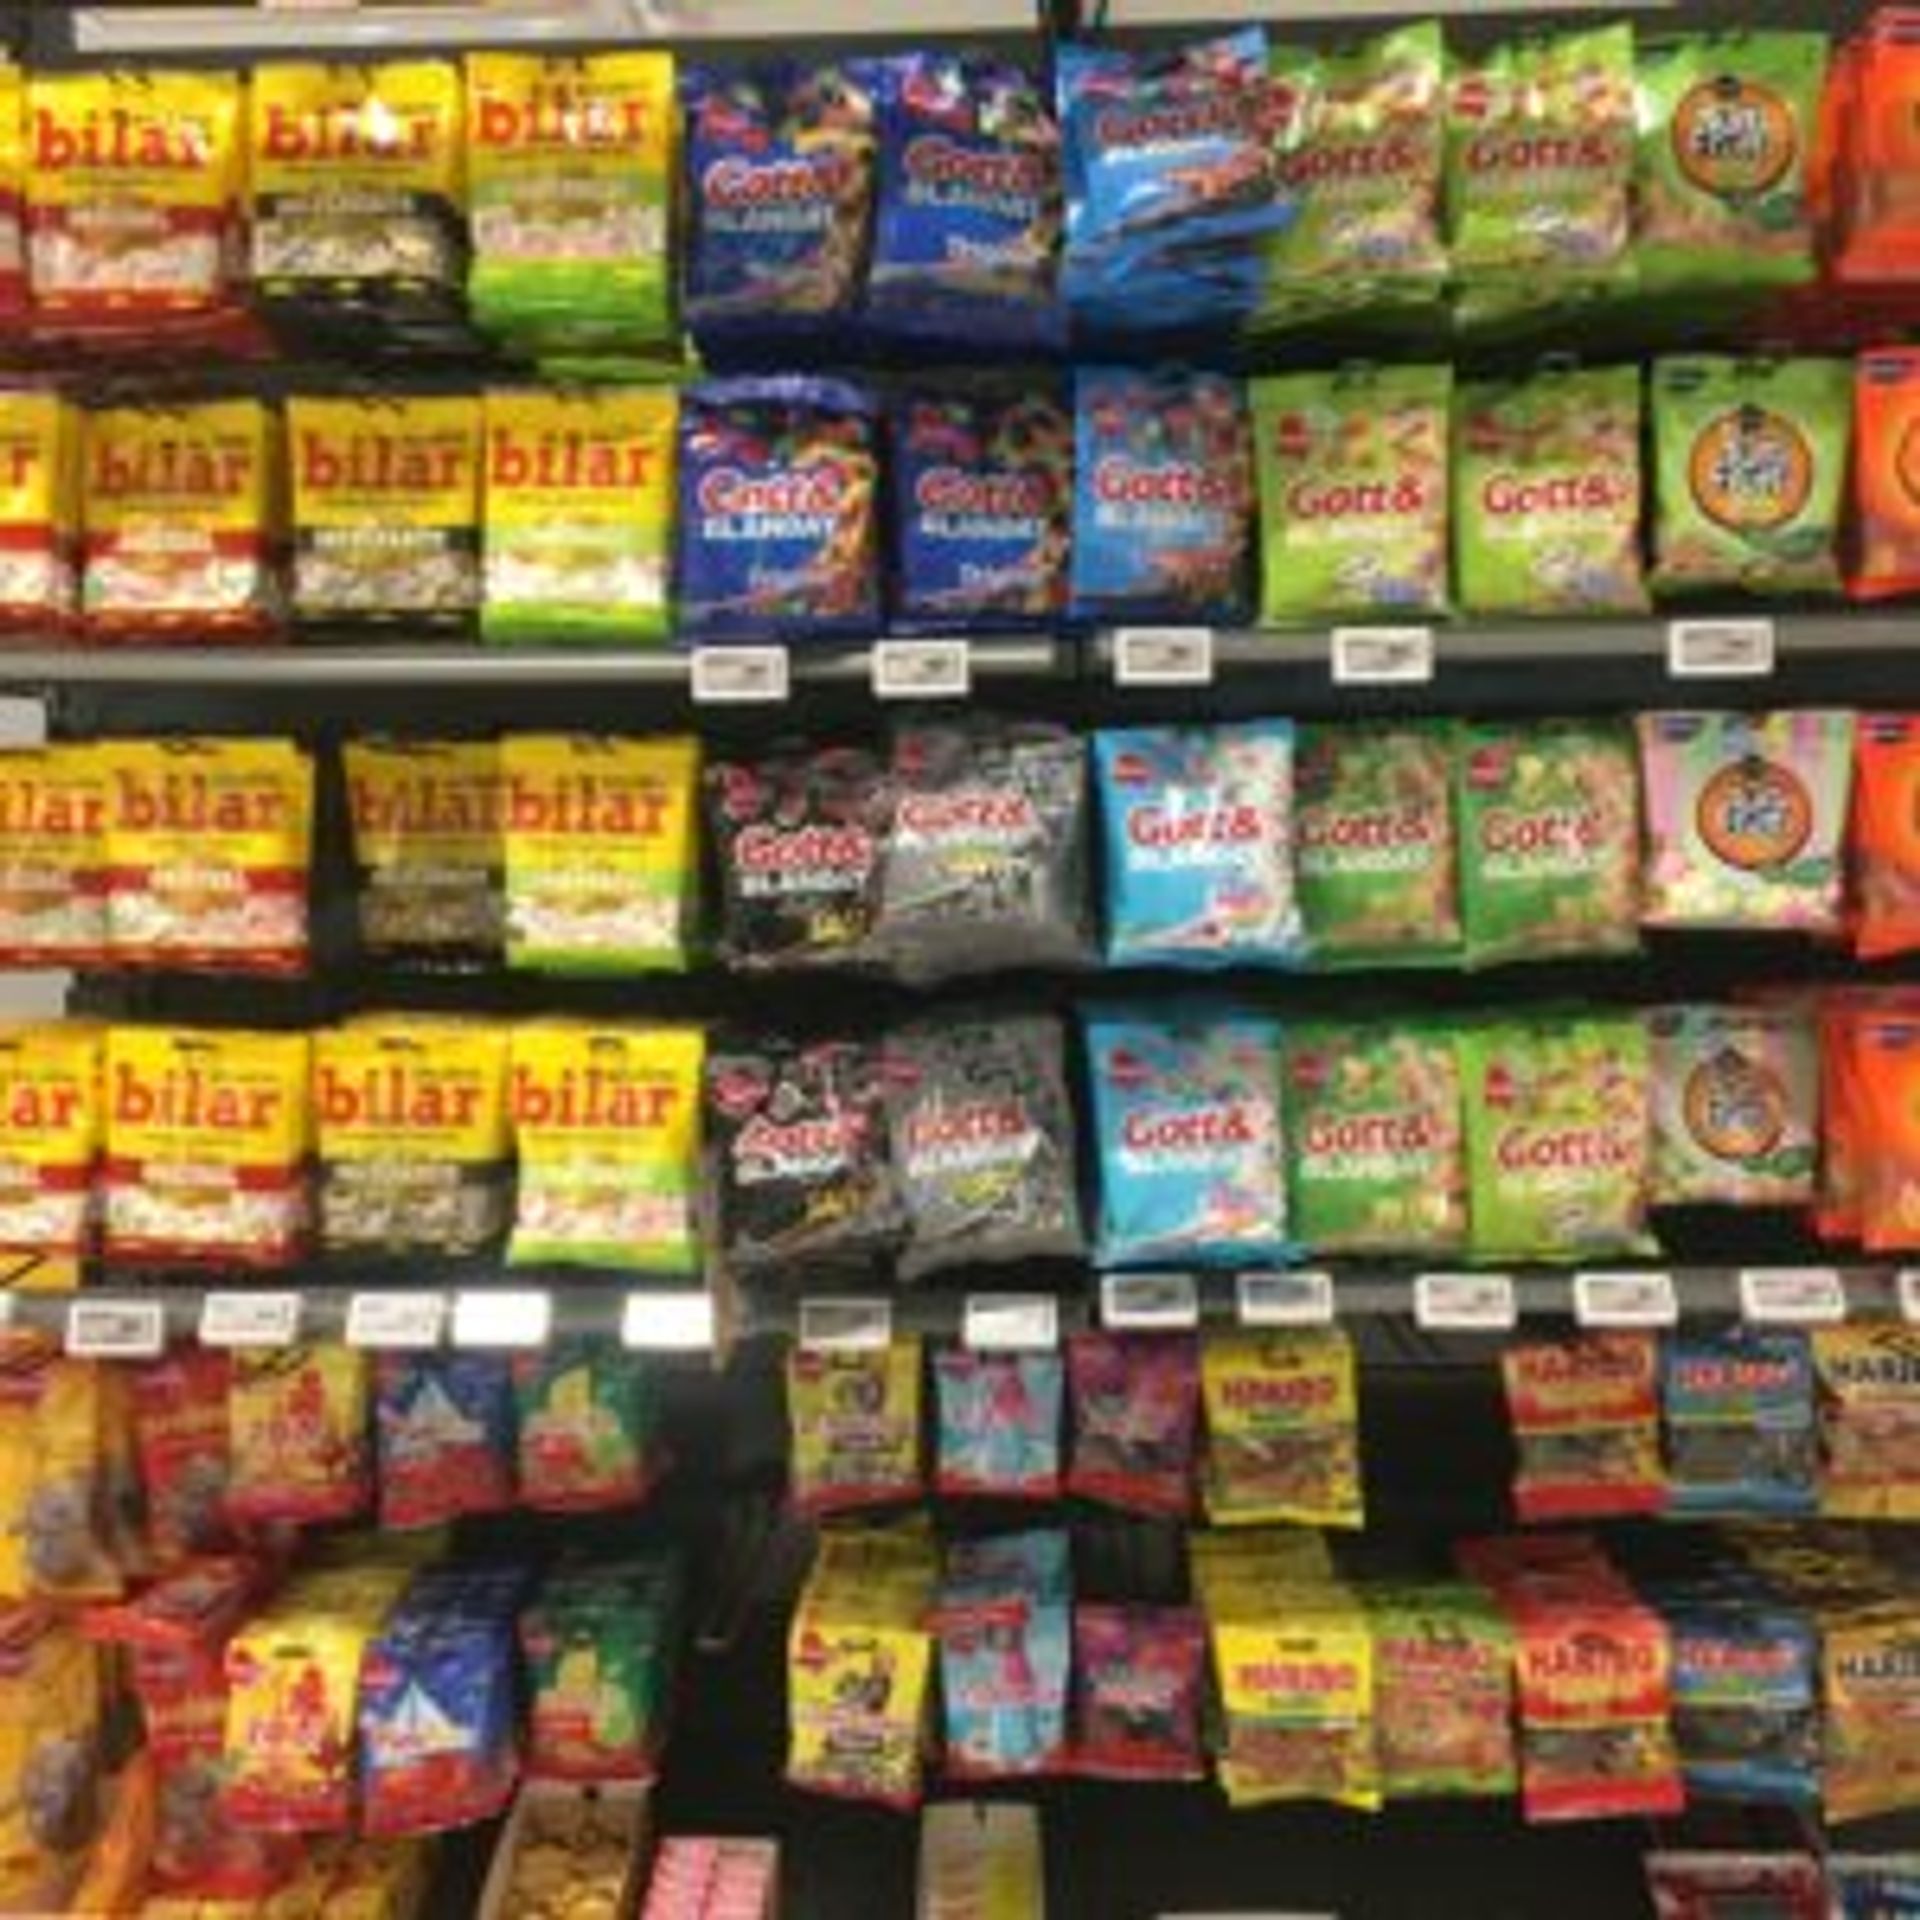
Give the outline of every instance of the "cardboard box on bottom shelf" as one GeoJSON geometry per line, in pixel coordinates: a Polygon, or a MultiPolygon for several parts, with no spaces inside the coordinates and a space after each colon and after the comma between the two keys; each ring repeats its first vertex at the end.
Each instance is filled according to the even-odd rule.
{"type": "Polygon", "coordinates": [[[778,1920],[778,1846],[770,1840],[673,1835],[660,1841],[643,1911],[643,1920],[778,1920]]]}
{"type": "Polygon", "coordinates": [[[635,1920],[644,1883],[651,1842],[650,1793],[644,1784],[577,1786],[537,1781],[524,1784],[494,1853],[476,1920],[635,1920]]]}
{"type": "Polygon", "coordinates": [[[1030,1805],[950,1801],[928,1807],[922,1819],[917,1920],[1045,1920],[1045,1875],[1039,1815],[1030,1805]]]}

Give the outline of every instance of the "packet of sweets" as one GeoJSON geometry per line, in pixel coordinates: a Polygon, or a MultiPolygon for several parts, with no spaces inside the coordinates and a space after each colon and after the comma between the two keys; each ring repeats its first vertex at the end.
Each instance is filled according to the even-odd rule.
{"type": "Polygon", "coordinates": [[[28,76],[10,60],[0,71],[0,313],[19,315],[27,305],[26,245],[23,204],[28,180],[27,127],[28,76]]]}
{"type": "Polygon", "coordinates": [[[1920,1657],[1920,1614],[1907,1597],[1865,1603],[1853,1602],[1825,1609],[1820,1616],[1824,1726],[1823,1814],[1830,1825],[1910,1809],[1920,1791],[1920,1730],[1915,1723],[1913,1670],[1920,1657]]]}
{"type": "Polygon", "coordinates": [[[1920,1915],[1920,1854],[1901,1853],[1879,1856],[1860,1854],[1829,1854],[1824,1861],[1826,1894],[1834,1902],[1830,1920],[1916,1920],[1920,1915]]]}
{"type": "Polygon", "coordinates": [[[1803,710],[1765,714],[1665,712],[1638,717],[1648,850],[1643,922],[1661,928],[1760,928],[1826,934],[1840,930],[1841,856],[1852,771],[1853,715],[1835,710],[1803,710]]]}
{"type": "Polygon", "coordinates": [[[1119,1335],[1098,1331],[1075,1334],[1067,1346],[1073,1441],[1068,1488],[1073,1495],[1126,1511],[1173,1519],[1185,1518],[1192,1509],[1197,1421],[1201,1394],[1199,1350],[1194,1339],[1177,1335],[1119,1335]]]}
{"type": "Polygon", "coordinates": [[[67,1358],[35,1335],[19,1334],[0,1344],[0,1607],[32,1600],[91,1600],[116,1598],[122,1590],[122,1573],[112,1551],[107,1419],[111,1402],[99,1363],[67,1358]]]}
{"type": "Polygon", "coordinates": [[[1760,595],[1836,594],[1840,591],[1839,538],[1848,482],[1853,374],[1847,362],[1827,360],[1755,361],[1697,357],[1656,361],[1650,377],[1656,500],[1652,584],[1662,595],[1737,590],[1760,595]]]}
{"type": "Polygon", "coordinates": [[[1202,1349],[1202,1377],[1207,1436],[1205,1490],[1208,1519],[1216,1526],[1260,1525],[1281,1522],[1326,1527],[1358,1528],[1364,1526],[1358,1421],[1356,1359],[1349,1337],[1338,1329],[1313,1329],[1211,1339],[1202,1349]]]}
{"type": "Polygon", "coordinates": [[[1828,1920],[1827,1885],[1820,1862],[1810,1855],[1778,1855],[1720,1851],[1697,1853],[1663,1850],[1646,1856],[1646,1874],[1655,1920],[1712,1920],[1743,1909],[1767,1916],[1767,1920],[1828,1920]]]}
{"type": "Polygon", "coordinates": [[[878,1351],[815,1350],[795,1346],[787,1362],[788,1417],[791,1431],[791,1492],[794,1503],[804,1513],[825,1514],[911,1502],[923,1492],[921,1448],[921,1346],[916,1338],[903,1338],[878,1351]]]}
{"type": "Polygon", "coordinates": [[[1441,1254],[1463,1248],[1467,1237],[1467,1175],[1461,1116],[1460,1076],[1452,1036],[1414,1024],[1394,1026],[1373,1022],[1349,1026],[1311,1026],[1288,1031],[1283,1098],[1289,1137],[1289,1219],[1298,1241],[1317,1255],[1441,1254]]]}
{"type": "Polygon", "coordinates": [[[1692,1330],[1670,1336],[1663,1349],[1662,1380],[1671,1510],[1676,1517],[1809,1514],[1815,1509],[1816,1439],[1814,1417],[1814,1369],[1807,1334],[1797,1329],[1692,1330]]]}
{"type": "Polygon", "coordinates": [[[1087,1020],[1085,1032],[1099,1160],[1099,1212],[1095,1255],[1102,1266],[1272,1265],[1288,1258],[1284,1148],[1280,1107],[1282,1030],[1277,1022],[1200,1008],[1181,1018],[1098,1015],[1087,1020]]]}
{"type": "Polygon", "coordinates": [[[1107,729],[1094,735],[1093,747],[1104,831],[1108,963],[1202,968],[1251,964],[1289,964],[1300,955],[1300,917],[1294,879],[1294,727],[1283,719],[1210,726],[1107,729]]]}
{"type": "Polygon", "coordinates": [[[1920,589],[1920,349],[1885,349],[1862,354],[1856,364],[1854,414],[1854,562],[1847,589],[1854,599],[1871,601],[1904,596],[1920,589]]]}
{"type": "Polygon", "coordinates": [[[934,1358],[937,1405],[937,1490],[943,1497],[1058,1500],[1062,1486],[1060,1431],[1064,1394],[1064,1370],[1057,1354],[981,1352],[945,1348],[934,1358]]]}
{"type": "Polygon", "coordinates": [[[1463,1029],[1456,1039],[1461,1070],[1470,1188],[1470,1252],[1484,1260],[1576,1261],[1587,1257],[1652,1251],[1645,1220],[1651,1125],[1646,1033],[1639,1017],[1625,1014],[1529,1024],[1499,1022],[1463,1029]]]}
{"type": "Polygon", "coordinates": [[[1856,956],[1863,960],[1881,959],[1920,948],[1920,719],[1902,713],[1862,713],[1856,717],[1851,851],[1853,867],[1852,932],[1856,956]]]}
{"type": "Polygon", "coordinates": [[[514,1400],[512,1371],[505,1356],[482,1353],[383,1353],[377,1357],[374,1405],[379,1520],[383,1531],[436,1527],[467,1515],[506,1511],[514,1504],[514,1400]]]}
{"type": "Polygon", "coordinates": [[[1366,1588],[1365,1595],[1373,1641],[1382,1792],[1388,1797],[1510,1796],[1517,1780],[1513,1738],[1513,1650],[1511,1633],[1485,1594],[1471,1584],[1439,1582],[1366,1588]]]}
{"type": "Polygon", "coordinates": [[[236,1349],[232,1355],[228,1403],[230,1466],[225,1503],[229,1516],[242,1527],[285,1522],[304,1524],[351,1518],[368,1510],[372,1491],[368,1442],[368,1367],[366,1354],[343,1345],[317,1344],[275,1349],[236,1349]]]}
{"type": "MultiPolygon", "coordinates": [[[[0,390],[0,631],[57,636],[71,632],[77,617],[81,551],[81,475],[84,416],[67,399],[55,392],[24,389],[0,390]]],[[[0,66],[0,144],[5,140],[5,76],[10,70],[0,66]]],[[[0,212],[0,236],[4,236],[4,214],[0,212]]]]}
{"type": "Polygon", "coordinates": [[[1522,1524],[1659,1512],[1666,1504],[1667,1490],[1660,1449],[1657,1347],[1653,1337],[1634,1332],[1585,1333],[1570,1340],[1512,1345],[1502,1354],[1502,1371],[1518,1458],[1514,1487],[1515,1506],[1522,1524]]]}
{"type": "Polygon", "coordinates": [[[946,1770],[960,1779],[1028,1777],[1060,1771],[1067,1759],[1068,1701],[1072,1651],[1070,1542],[1064,1528],[957,1542],[950,1550],[933,1624],[939,1639],[946,1770]]]}
{"type": "Polygon", "coordinates": [[[1868,1520],[1904,1520],[1920,1517],[1920,1333],[1899,1324],[1817,1327],[1812,1334],[1822,1447],[1820,1510],[1831,1518],[1868,1520]]]}
{"type": "Polygon", "coordinates": [[[152,1555],[165,1569],[232,1547],[224,1503],[231,1470],[231,1442],[228,1412],[230,1369],[226,1351],[195,1346],[179,1346],[161,1359],[132,1368],[129,1381],[136,1457],[152,1555]]]}
{"type": "Polygon", "coordinates": [[[660,1411],[659,1388],[639,1356],[588,1338],[573,1338],[540,1352],[516,1355],[512,1372],[518,1440],[518,1485],[521,1501],[535,1510],[561,1514],[634,1508],[649,1496],[663,1471],[656,1440],[660,1411]]]}
{"type": "Polygon", "coordinates": [[[1277,627],[1324,619],[1387,619],[1443,614],[1449,601],[1449,450],[1452,373],[1448,367],[1358,367],[1333,374],[1300,374],[1256,378],[1248,388],[1258,487],[1262,560],[1261,623],[1277,627]]]}
{"type": "Polygon", "coordinates": [[[1454,445],[1453,524],[1456,589],[1461,610],[1478,615],[1643,614],[1649,606],[1641,562],[1641,394],[1638,368],[1596,369],[1546,368],[1523,382],[1474,382],[1461,387],[1454,445]]]}
{"type": "Polygon", "coordinates": [[[1449,722],[1409,721],[1366,725],[1309,725],[1301,729],[1294,795],[1294,847],[1296,882],[1309,959],[1317,967],[1429,964],[1451,958],[1459,943],[1458,855],[1453,798],[1454,726],[1449,722]]]}
{"type": "Polygon", "coordinates": [[[1640,946],[1640,774],[1633,738],[1624,726],[1598,719],[1465,723],[1458,753],[1462,912],[1467,965],[1484,966],[1567,956],[1631,953],[1640,946]]]}
{"type": "Polygon", "coordinates": [[[1651,294],[1711,288],[1733,291],[1803,285],[1816,275],[1815,237],[1808,195],[1808,170],[1827,65],[1827,37],[1821,33],[1737,32],[1687,35],[1639,49],[1637,67],[1639,121],[1636,250],[1642,288],[1651,294]]]}
{"type": "Polygon", "coordinates": [[[1648,1014],[1654,1108],[1652,1203],[1657,1206],[1706,1205],[1793,1206],[1811,1204],[1814,1197],[1818,1131],[1818,1060],[1814,1029],[1808,1017],[1790,1009],[1683,1006],[1656,1009],[1648,1014]]]}
{"type": "Polygon", "coordinates": [[[1071,1770],[1082,1777],[1122,1780],[1196,1780],[1205,1776],[1206,1764],[1202,1721],[1207,1657],[1205,1622],[1198,1611],[1188,1607],[1076,1605],[1073,1617],[1075,1687],[1071,1770]]]}
{"type": "Polygon", "coordinates": [[[1920,1247],[1920,1017],[1908,1010],[1860,1008],[1839,1037],[1837,1118],[1832,1122],[1849,1178],[1834,1184],[1854,1202],[1844,1221],[1869,1252],[1891,1252],[1920,1247]]]}
{"type": "Polygon", "coordinates": [[[97,1182],[106,1126],[102,1030],[81,1020],[37,1023],[0,1023],[0,1115],[4,1115],[5,1160],[0,1160],[0,1251],[79,1257],[91,1252],[98,1225],[97,1182]]]}
{"type": "Polygon", "coordinates": [[[1910,9],[1883,8],[1875,21],[1882,30],[1868,31],[1836,47],[1824,115],[1831,183],[1828,191],[1827,224],[1834,237],[1834,276],[1843,285],[1898,286],[1912,281],[1920,251],[1920,227],[1912,203],[1912,183],[1920,162],[1912,136],[1914,101],[1920,97],[1920,62],[1910,9]]]}

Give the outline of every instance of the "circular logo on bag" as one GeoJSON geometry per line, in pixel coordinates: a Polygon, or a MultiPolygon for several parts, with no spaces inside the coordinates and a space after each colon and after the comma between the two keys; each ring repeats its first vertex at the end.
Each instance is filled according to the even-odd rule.
{"type": "Polygon", "coordinates": [[[1705,783],[1697,805],[1697,828],[1701,841],[1714,857],[1737,870],[1750,871],[1779,867],[1794,859],[1811,836],[1814,806],[1805,785],[1784,766],[1755,758],[1723,768],[1705,783]]]}
{"type": "Polygon", "coordinates": [[[1729,74],[1697,85],[1682,97],[1674,115],[1671,135],[1675,160],[1686,180],[1704,191],[1721,196],[1755,195],[1775,186],[1794,163],[1800,147],[1793,113],[1778,94],[1729,74]]]}
{"type": "Polygon", "coordinates": [[[1689,462],[1689,487],[1702,512],[1715,523],[1735,533],[1769,533],[1790,523],[1804,510],[1813,485],[1814,457],[1810,443],[1792,420],[1759,406],[1745,406],[1731,410],[1711,422],[1697,438],[1689,462]]]}
{"type": "Polygon", "coordinates": [[[1751,1161],[1774,1151],[1785,1130],[1785,1097],[1774,1075],[1735,1050],[1727,1049],[1697,1067],[1689,1077],[1683,1095],[1683,1111],[1688,1130],[1704,1151],[1728,1161],[1751,1161]]]}

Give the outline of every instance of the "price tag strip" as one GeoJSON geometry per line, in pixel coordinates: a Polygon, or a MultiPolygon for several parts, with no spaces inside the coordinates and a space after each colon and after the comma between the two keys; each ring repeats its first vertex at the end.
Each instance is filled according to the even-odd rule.
{"type": "Polygon", "coordinates": [[[1896,1277],[1896,1296],[1902,1317],[1910,1324],[1920,1324],[1920,1269],[1902,1269],[1896,1277]]]}
{"type": "Polygon", "coordinates": [[[163,1355],[166,1345],[166,1318],[163,1304],[156,1301],[107,1300],[75,1300],[68,1306],[64,1344],[66,1353],[80,1359],[154,1359],[163,1355]]]}
{"type": "Polygon", "coordinates": [[[965,699],[972,691],[971,651],[966,639],[919,639],[877,641],[870,656],[873,695],[880,700],[965,699]]]}
{"type": "Polygon", "coordinates": [[[1839,1272],[1829,1268],[1745,1269],[1739,1275],[1740,1310],[1746,1320],[1757,1325],[1809,1326],[1840,1324],[1848,1318],[1848,1298],[1839,1272]]]}
{"type": "Polygon", "coordinates": [[[1215,637],[1211,628],[1120,628],[1113,634],[1115,683],[1122,687],[1141,688],[1207,686],[1215,679],[1215,637]]]}
{"type": "Polygon", "coordinates": [[[299,1337],[302,1315],[301,1297],[294,1293],[211,1292],[204,1296],[197,1333],[202,1346],[235,1349],[270,1349],[291,1346],[299,1337]]]}
{"type": "Polygon", "coordinates": [[[712,1351],[717,1343],[715,1302],[707,1292],[665,1292],[629,1294],[623,1309],[621,1334],[623,1346],[634,1351],[698,1353],[712,1351]]]}
{"type": "Polygon", "coordinates": [[[466,1291],[455,1296],[452,1320],[452,1343],[459,1349],[530,1349],[545,1346],[552,1335],[553,1301],[551,1293],[535,1290],[491,1291],[466,1291]]]}
{"type": "Polygon", "coordinates": [[[1434,677],[1436,654],[1434,629],[1426,627],[1379,627],[1375,628],[1334,628],[1331,635],[1331,672],[1335,685],[1401,685],[1430,683],[1434,677]]]}
{"type": "Polygon", "coordinates": [[[962,1330],[963,1344],[973,1352],[1046,1352],[1058,1348],[1060,1336],[1058,1301],[1051,1295],[1019,1296],[975,1295],[965,1301],[962,1330]]]}
{"type": "Polygon", "coordinates": [[[1237,1280],[1237,1302],[1239,1322],[1247,1328],[1313,1327],[1330,1325],[1336,1316],[1332,1276],[1325,1271],[1305,1270],[1285,1273],[1242,1273],[1237,1280]]]}
{"type": "Polygon", "coordinates": [[[878,1297],[815,1297],[801,1300],[798,1337],[802,1349],[818,1352],[849,1351],[883,1351],[892,1344],[893,1314],[891,1301],[878,1297]]]}
{"type": "Polygon", "coordinates": [[[1199,1325],[1199,1295],[1193,1275],[1178,1273],[1142,1273],[1104,1275],[1101,1285],[1102,1321],[1107,1328],[1118,1331],[1188,1331],[1199,1325]]]}
{"type": "Polygon", "coordinates": [[[412,1351],[438,1348],[445,1334],[448,1304],[444,1295],[430,1292],[381,1292],[355,1294],[349,1302],[345,1333],[348,1346],[371,1351],[412,1351]]]}
{"type": "Polygon", "coordinates": [[[1577,1324],[1588,1329],[1653,1329],[1674,1327],[1679,1321],[1679,1300],[1671,1274],[1664,1272],[1577,1272],[1573,1282],[1574,1310],[1577,1324]]]}
{"type": "Polygon", "coordinates": [[[690,690],[694,703],[704,705],[784,704],[791,696],[791,671],[789,651],[783,646],[741,645],[696,648],[691,655],[690,690]]]}
{"type": "Polygon", "coordinates": [[[1669,677],[1681,680],[1768,677],[1776,671],[1777,635],[1774,621],[1762,618],[1675,620],[1667,628],[1667,665],[1669,677]]]}
{"type": "Polygon", "coordinates": [[[1511,1277],[1503,1273],[1422,1273],[1415,1280],[1415,1315],[1417,1324],[1426,1331],[1507,1332],[1516,1326],[1518,1317],[1516,1292],[1511,1277]]]}

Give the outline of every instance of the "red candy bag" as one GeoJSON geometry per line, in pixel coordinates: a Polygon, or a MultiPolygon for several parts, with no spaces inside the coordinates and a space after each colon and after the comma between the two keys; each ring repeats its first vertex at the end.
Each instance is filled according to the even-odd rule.
{"type": "Polygon", "coordinates": [[[1563,1341],[1515,1345],[1503,1353],[1502,1368],[1519,1461],[1513,1491],[1519,1517],[1524,1523],[1656,1512],[1666,1504],[1666,1485],[1660,1450],[1658,1349],[1650,1336],[1633,1332],[1587,1334],[1563,1341]]]}
{"type": "Polygon", "coordinates": [[[147,1513],[151,1549],[158,1563],[170,1567],[197,1555],[219,1551],[231,1541],[224,1511],[232,1463],[227,1403],[231,1365],[224,1351],[182,1345],[160,1360],[137,1368],[130,1374],[136,1457],[147,1513]]]}

